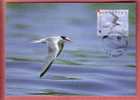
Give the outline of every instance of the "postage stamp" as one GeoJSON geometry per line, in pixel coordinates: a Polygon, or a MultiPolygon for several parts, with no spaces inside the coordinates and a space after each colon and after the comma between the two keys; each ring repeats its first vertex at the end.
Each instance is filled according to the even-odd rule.
{"type": "Polygon", "coordinates": [[[115,9],[117,10],[113,9],[115,10],[105,9],[98,9],[97,12],[97,35],[103,37],[101,36],[110,35],[115,35],[119,36],[117,35],[121,36],[119,35],[124,36],[128,36],[129,27],[128,12],[129,14],[128,9],[115,9]]]}
{"type": "Polygon", "coordinates": [[[128,10],[126,9],[120,9],[122,10],[118,9],[114,10],[106,9],[100,9],[98,10],[97,11],[97,34],[100,38],[101,37],[106,53],[110,55],[111,56],[115,56],[113,57],[119,56],[125,53],[127,49],[128,45],[129,25],[128,14],[128,10]]]}

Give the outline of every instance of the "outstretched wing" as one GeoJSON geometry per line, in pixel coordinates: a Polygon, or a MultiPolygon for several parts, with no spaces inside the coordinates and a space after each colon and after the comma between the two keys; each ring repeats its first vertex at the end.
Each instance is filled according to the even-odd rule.
{"type": "Polygon", "coordinates": [[[48,70],[51,66],[54,60],[53,60],[48,64],[50,65],[46,64],[45,67],[45,69],[43,71],[40,75],[40,79],[43,75],[44,77],[44,75],[48,70]]]}
{"type": "Polygon", "coordinates": [[[64,42],[63,44],[60,40],[58,43],[59,51],[57,55],[58,56],[59,56],[63,49],[64,45],[64,42]]]}
{"type": "Polygon", "coordinates": [[[53,41],[49,41],[48,44],[48,54],[46,64],[44,64],[44,69],[42,73],[41,72],[40,77],[44,76],[44,75],[49,69],[56,58],[58,53],[59,52],[57,43],[53,41]]]}
{"type": "Polygon", "coordinates": [[[59,41],[58,42],[52,41],[48,43],[48,53],[47,60],[47,64],[44,65],[44,69],[45,68],[41,74],[40,73],[40,77],[44,76],[44,75],[49,69],[56,58],[56,57],[60,55],[60,54],[63,49],[64,44],[59,41]]]}

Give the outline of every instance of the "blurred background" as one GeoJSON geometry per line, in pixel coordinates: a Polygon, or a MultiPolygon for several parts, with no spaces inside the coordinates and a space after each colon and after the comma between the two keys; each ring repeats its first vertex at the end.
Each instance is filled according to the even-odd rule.
{"type": "Polygon", "coordinates": [[[27,3],[21,4],[15,3],[12,4],[8,3],[6,11],[7,20],[6,27],[6,65],[7,65],[6,69],[7,73],[6,74],[7,78],[6,79],[7,83],[6,88],[6,94],[18,96],[19,95],[81,95],[104,96],[129,96],[136,95],[136,65],[135,54],[136,56],[135,35],[136,31],[135,30],[135,3],[110,3],[62,3],[27,3]],[[104,46],[104,42],[100,40],[97,35],[96,30],[97,23],[96,10],[99,9],[129,9],[129,32],[128,46],[126,51],[123,55],[116,57],[111,57],[105,53],[104,46]],[[40,45],[30,43],[34,40],[44,37],[54,35],[64,35],[70,37],[72,40],[72,42],[66,44],[62,53],[57,59],[44,77],[40,79],[39,76],[42,70],[43,64],[45,63],[47,54],[47,45],[41,44],[40,45]]]}

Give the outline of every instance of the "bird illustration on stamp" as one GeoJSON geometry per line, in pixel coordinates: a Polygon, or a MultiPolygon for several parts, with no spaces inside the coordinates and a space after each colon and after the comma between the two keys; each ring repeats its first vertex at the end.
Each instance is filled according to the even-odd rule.
{"type": "Polygon", "coordinates": [[[111,56],[115,56],[113,57],[119,56],[123,54],[124,54],[127,49],[128,45],[128,25],[129,27],[128,20],[128,10],[126,9],[117,10],[116,8],[116,10],[104,9],[100,9],[98,10],[97,11],[97,34],[101,39],[105,48],[105,51],[111,56]]]}

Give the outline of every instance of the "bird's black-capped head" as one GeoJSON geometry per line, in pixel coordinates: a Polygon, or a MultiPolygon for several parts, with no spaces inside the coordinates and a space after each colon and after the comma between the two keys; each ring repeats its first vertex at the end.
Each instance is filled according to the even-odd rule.
{"type": "Polygon", "coordinates": [[[65,41],[71,41],[71,39],[65,36],[59,36],[65,41]]]}

